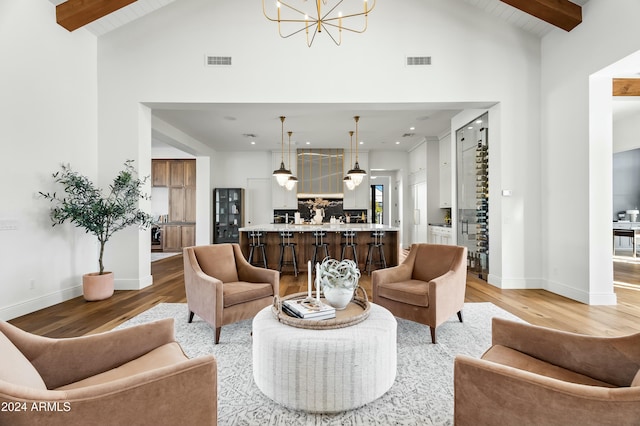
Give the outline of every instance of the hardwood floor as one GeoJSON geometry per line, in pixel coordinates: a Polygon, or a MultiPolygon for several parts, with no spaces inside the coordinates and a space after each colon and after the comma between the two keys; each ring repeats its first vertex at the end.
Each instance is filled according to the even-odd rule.
{"type": "MultiPolygon", "coordinates": [[[[617,306],[590,306],[541,290],[500,290],[470,274],[468,275],[466,298],[467,302],[491,302],[530,323],[570,331],[603,336],[617,336],[640,332],[640,264],[634,263],[614,262],[615,291],[618,299],[617,306]]],[[[82,296],[9,321],[24,330],[49,337],[74,337],[108,330],[161,302],[187,302],[184,290],[182,256],[178,255],[151,263],[154,285],[138,291],[116,291],[112,298],[98,302],[85,302],[82,296]]],[[[303,272],[298,278],[284,274],[281,278],[281,296],[306,291],[306,276],[303,272]]],[[[359,282],[371,298],[371,278],[365,274],[359,282]]],[[[188,315],[185,310],[185,322],[188,315]]]]}

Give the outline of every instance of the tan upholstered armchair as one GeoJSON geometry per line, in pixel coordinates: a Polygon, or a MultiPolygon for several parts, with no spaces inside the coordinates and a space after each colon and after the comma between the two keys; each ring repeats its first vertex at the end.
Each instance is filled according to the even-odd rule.
{"type": "Polygon", "coordinates": [[[45,425],[165,425],[172,424],[215,425],[217,421],[217,371],[215,358],[210,355],[189,360],[174,338],[173,318],[115,331],[75,338],[55,339],[30,334],[8,323],[0,321],[0,425],[24,426],[45,425]]]}
{"type": "Polygon", "coordinates": [[[565,332],[493,317],[493,346],[479,359],[460,355],[456,357],[454,370],[455,398],[455,422],[456,426],[509,425],[638,425],[640,420],[640,333],[623,337],[595,337],[565,332]]]}
{"type": "Polygon", "coordinates": [[[184,276],[190,323],[195,313],[215,329],[215,343],[218,344],[222,326],[251,318],[263,308],[272,304],[275,296],[279,295],[279,272],[272,270],[259,268],[249,264],[244,257],[238,244],[214,244],[216,245],[198,246],[184,248],[184,276]]]}
{"type": "Polygon", "coordinates": [[[373,271],[372,278],[373,302],[390,310],[395,316],[430,326],[432,344],[436,342],[436,328],[456,313],[461,323],[466,289],[466,264],[467,248],[459,246],[428,244],[413,244],[406,259],[399,266],[373,271]]]}

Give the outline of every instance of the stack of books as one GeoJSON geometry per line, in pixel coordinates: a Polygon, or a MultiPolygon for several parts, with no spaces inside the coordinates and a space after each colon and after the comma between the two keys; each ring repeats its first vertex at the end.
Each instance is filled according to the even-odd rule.
{"type": "Polygon", "coordinates": [[[299,299],[295,300],[285,300],[282,305],[282,310],[289,315],[298,318],[304,319],[321,320],[335,318],[336,314],[335,308],[321,302],[318,305],[318,301],[310,301],[303,299],[299,299]]]}

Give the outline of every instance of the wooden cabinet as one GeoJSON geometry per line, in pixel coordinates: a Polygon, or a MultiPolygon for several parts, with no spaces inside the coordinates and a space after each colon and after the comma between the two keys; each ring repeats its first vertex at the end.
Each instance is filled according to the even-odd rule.
{"type": "Polygon", "coordinates": [[[164,187],[168,186],[169,178],[169,160],[152,160],[152,186],[157,187],[164,187]]]}
{"type": "Polygon", "coordinates": [[[196,193],[195,188],[183,187],[173,187],[169,189],[169,222],[196,222],[196,193]]]}
{"type": "Polygon", "coordinates": [[[163,251],[180,251],[183,247],[187,247],[195,245],[195,225],[163,225],[163,251]]]}
{"type": "Polygon", "coordinates": [[[215,218],[214,243],[239,243],[239,228],[244,227],[244,189],[240,188],[216,188],[214,191],[214,208],[215,218]]]}
{"type": "Polygon", "coordinates": [[[195,245],[196,197],[196,161],[189,159],[153,159],[152,164],[152,180],[153,186],[168,187],[168,222],[162,225],[162,251],[179,251],[184,247],[195,245]]]}

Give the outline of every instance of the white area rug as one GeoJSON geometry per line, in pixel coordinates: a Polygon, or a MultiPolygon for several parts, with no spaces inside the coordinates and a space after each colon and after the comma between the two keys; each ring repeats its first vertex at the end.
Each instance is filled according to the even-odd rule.
{"type": "Polygon", "coordinates": [[[520,321],[518,318],[490,303],[466,303],[463,311],[464,323],[460,323],[455,315],[437,329],[438,344],[430,344],[429,327],[409,321],[398,319],[398,370],[395,383],[387,393],[377,400],[358,409],[338,414],[312,414],[290,410],[277,404],[263,395],[254,383],[252,374],[251,319],[223,327],[219,345],[213,343],[214,330],[205,322],[195,316],[193,324],[187,323],[188,312],[186,304],[162,304],[156,306],[126,322],[117,328],[126,327],[168,317],[175,318],[176,338],[190,358],[213,353],[218,363],[218,425],[430,425],[453,425],[453,360],[458,353],[478,357],[491,346],[491,317],[500,317],[520,321]]]}

